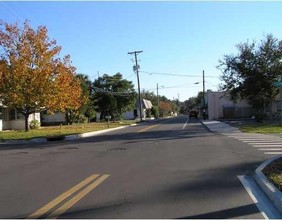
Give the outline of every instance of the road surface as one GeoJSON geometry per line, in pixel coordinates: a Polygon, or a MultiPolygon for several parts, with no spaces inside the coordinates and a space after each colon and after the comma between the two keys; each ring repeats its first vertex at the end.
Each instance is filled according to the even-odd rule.
{"type": "Polygon", "coordinates": [[[247,174],[269,157],[261,152],[238,140],[227,136],[210,132],[196,119],[188,119],[188,115],[174,118],[147,122],[128,128],[81,140],[56,142],[41,144],[11,145],[0,145],[0,173],[1,177],[0,186],[0,218],[257,218],[264,218],[243,186],[238,177],[247,174]]]}

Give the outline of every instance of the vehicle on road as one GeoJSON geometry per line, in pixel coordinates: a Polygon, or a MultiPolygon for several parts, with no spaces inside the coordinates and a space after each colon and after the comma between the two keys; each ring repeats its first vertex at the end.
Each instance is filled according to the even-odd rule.
{"type": "Polygon", "coordinates": [[[189,114],[190,119],[191,117],[198,118],[199,111],[197,110],[191,110],[190,109],[189,114]]]}

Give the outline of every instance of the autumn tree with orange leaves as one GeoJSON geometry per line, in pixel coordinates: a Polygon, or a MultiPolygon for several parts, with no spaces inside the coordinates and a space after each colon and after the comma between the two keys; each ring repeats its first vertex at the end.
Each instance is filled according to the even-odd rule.
{"type": "Polygon", "coordinates": [[[29,129],[28,119],[30,114],[46,110],[53,112],[58,110],[63,111],[69,110],[76,111],[82,105],[84,101],[81,90],[80,83],[75,77],[76,68],[71,65],[70,57],[66,56],[62,59],[58,58],[62,47],[56,45],[56,40],[49,40],[47,28],[43,26],[38,27],[37,30],[32,29],[27,21],[24,24],[22,30],[17,24],[9,24],[1,21],[0,24],[0,96],[2,104],[12,109],[16,109],[24,115],[25,119],[25,130],[28,131],[29,129]]]}
{"type": "Polygon", "coordinates": [[[167,116],[169,112],[170,112],[174,109],[172,109],[172,104],[168,101],[160,101],[159,110],[160,108],[160,114],[163,116],[167,116]]]}

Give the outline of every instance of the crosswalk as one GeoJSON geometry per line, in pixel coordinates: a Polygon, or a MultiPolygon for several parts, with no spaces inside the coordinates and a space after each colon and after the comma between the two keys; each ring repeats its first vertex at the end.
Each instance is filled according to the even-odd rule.
{"type": "Polygon", "coordinates": [[[282,155],[282,140],[280,137],[271,135],[259,134],[253,134],[247,133],[235,132],[233,133],[223,133],[223,135],[225,135],[229,137],[234,138],[248,144],[267,155],[282,155]]]}

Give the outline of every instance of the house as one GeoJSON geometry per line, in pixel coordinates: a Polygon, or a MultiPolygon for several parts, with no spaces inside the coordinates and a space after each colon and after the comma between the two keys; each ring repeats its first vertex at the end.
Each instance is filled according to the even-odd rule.
{"type": "Polygon", "coordinates": [[[59,112],[54,113],[56,114],[41,114],[41,124],[42,126],[51,125],[57,125],[64,124],[68,123],[66,121],[65,113],[59,112]]]}
{"type": "MultiPolygon", "coordinates": [[[[139,100],[136,101],[135,108],[131,111],[127,111],[129,112],[124,113],[124,119],[129,120],[133,120],[137,118],[141,118],[140,117],[139,100]]],[[[151,101],[144,99],[142,99],[141,102],[141,109],[142,119],[145,119],[147,115],[151,109],[153,105],[152,105],[151,101]]]]}
{"type": "MultiPolygon", "coordinates": [[[[0,107],[0,131],[5,130],[25,130],[25,122],[24,115],[19,112],[15,109],[11,109],[6,107],[1,104],[0,107]]],[[[40,124],[40,113],[36,113],[29,115],[28,123],[29,121],[29,123],[34,120],[37,120],[40,124]]]]}

